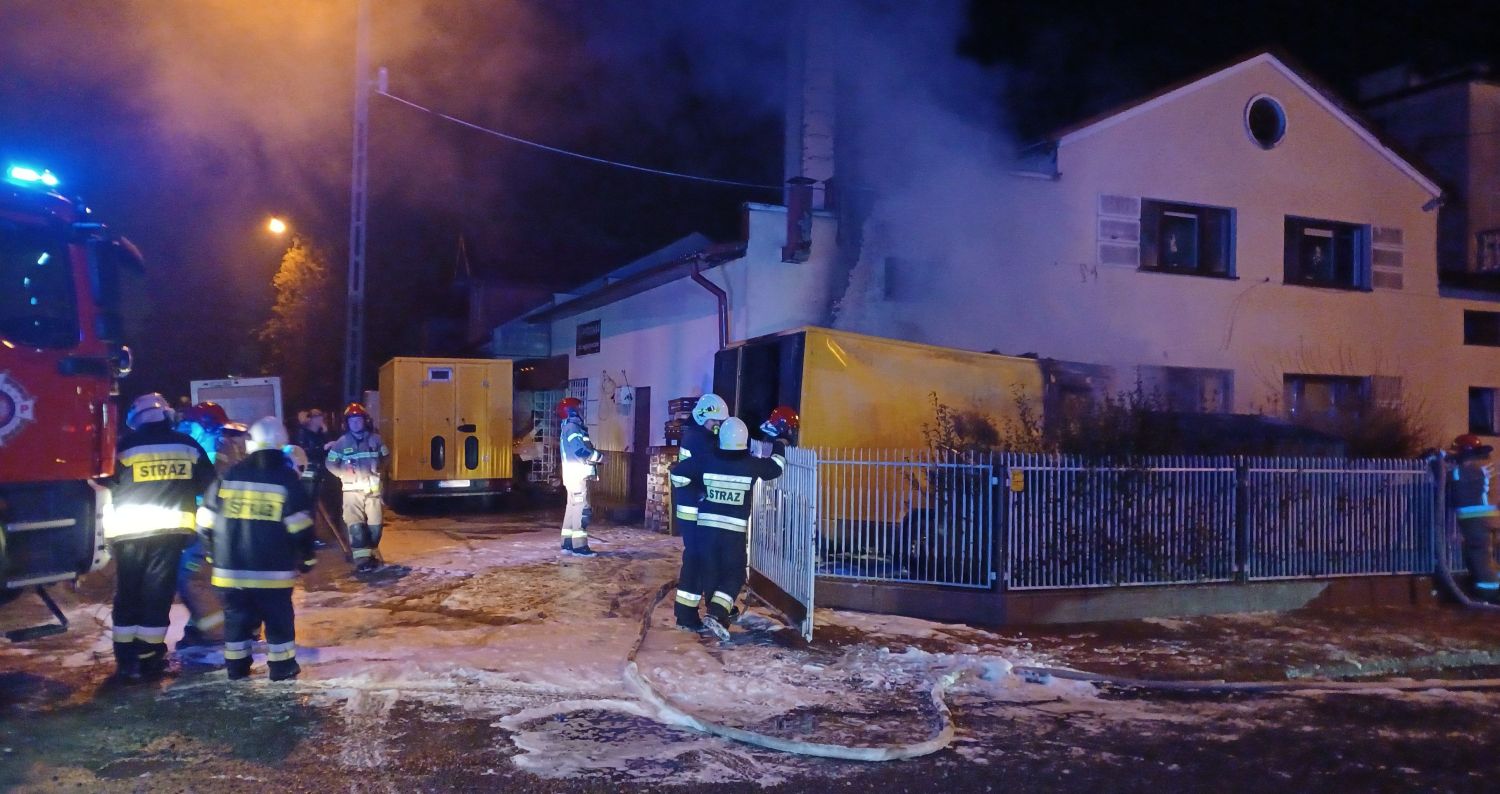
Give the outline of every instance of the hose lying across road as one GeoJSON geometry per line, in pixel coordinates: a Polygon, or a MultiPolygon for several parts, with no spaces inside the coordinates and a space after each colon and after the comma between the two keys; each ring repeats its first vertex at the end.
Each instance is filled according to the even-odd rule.
{"type": "Polygon", "coordinates": [[[719,724],[693,714],[657,689],[641,674],[636,658],[649,630],[652,616],[658,605],[678,584],[675,580],[662,585],[643,614],[639,634],[626,659],[625,677],[641,697],[674,723],[708,734],[769,749],[801,755],[870,762],[898,760],[919,757],[946,748],[954,739],[955,727],[944,697],[947,691],[968,669],[953,671],[940,677],[932,686],[929,696],[940,724],[936,732],[927,740],[913,744],[873,746],[849,746],[805,741],[772,736],[758,732],[719,724]]]}

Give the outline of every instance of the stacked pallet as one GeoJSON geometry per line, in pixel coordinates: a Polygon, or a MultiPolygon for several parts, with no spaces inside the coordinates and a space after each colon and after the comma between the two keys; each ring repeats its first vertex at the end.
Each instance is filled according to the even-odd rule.
{"type": "Polygon", "coordinates": [[[671,532],[671,491],[668,479],[668,467],[677,460],[677,446],[651,447],[646,489],[645,525],[648,530],[667,533],[671,532]]]}

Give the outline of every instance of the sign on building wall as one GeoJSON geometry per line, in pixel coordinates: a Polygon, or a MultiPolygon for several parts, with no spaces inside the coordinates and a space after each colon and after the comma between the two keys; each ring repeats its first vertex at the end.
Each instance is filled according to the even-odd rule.
{"type": "Polygon", "coordinates": [[[601,320],[595,320],[577,325],[576,348],[576,356],[583,356],[600,352],[601,328],[601,320]]]}

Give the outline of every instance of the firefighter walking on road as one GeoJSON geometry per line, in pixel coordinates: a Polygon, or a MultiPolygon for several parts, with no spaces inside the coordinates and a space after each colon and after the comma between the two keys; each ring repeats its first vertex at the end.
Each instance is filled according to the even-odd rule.
{"type": "Polygon", "coordinates": [[[718,451],[711,455],[697,455],[678,462],[670,472],[673,487],[701,487],[702,498],[699,504],[697,526],[702,530],[711,530],[714,557],[713,592],[703,624],[722,641],[729,640],[730,617],[746,577],[748,531],[753,504],[753,488],[757,480],[771,480],[780,477],[786,465],[780,454],[765,458],[752,457],[748,450],[749,433],[744,421],[731,417],[718,430],[718,451]]]}
{"type": "Polygon", "coordinates": [[[283,450],[289,440],[283,423],[274,416],[263,417],[251,426],[247,446],[248,456],[211,486],[197,515],[198,530],[212,554],[212,582],[223,598],[226,612],[224,654],[229,679],[242,679],[250,675],[252,646],[264,624],[270,680],[278,681],[296,677],[300,671],[296,656],[292,586],[297,573],[309,571],[315,563],[312,541],[312,504],[283,450]]]}
{"type": "Polygon", "coordinates": [[[582,417],[582,403],[577,397],[567,397],[559,403],[556,411],[561,423],[559,438],[561,477],[568,498],[561,529],[561,548],[564,553],[580,556],[594,556],[595,552],[588,545],[588,528],[592,514],[588,491],[588,482],[596,476],[596,465],[603,460],[603,455],[592,444],[582,417]]]}
{"type": "MultiPolygon", "coordinates": [[[[701,489],[688,484],[679,485],[674,477],[672,483],[673,527],[675,534],[682,538],[684,546],[674,608],[676,626],[688,630],[697,631],[703,628],[700,611],[706,592],[710,592],[713,584],[713,556],[712,533],[700,529],[697,523],[701,489]]],[[[680,440],[678,462],[697,456],[710,456],[717,447],[716,435],[722,422],[730,417],[725,400],[710,392],[699,397],[691,413],[694,423],[685,427],[680,440]]]]}
{"type": "Polygon", "coordinates": [[[383,461],[389,456],[389,450],[375,431],[370,416],[360,403],[351,403],[344,411],[345,431],[329,448],[325,464],[328,471],[339,478],[342,484],[343,500],[342,513],[356,570],[361,573],[373,571],[379,567],[378,547],[380,542],[383,519],[381,500],[381,477],[383,461]]]}
{"type": "Polygon", "coordinates": [[[1489,603],[1500,603],[1500,581],[1495,562],[1495,533],[1500,530],[1500,512],[1491,499],[1490,491],[1494,473],[1491,461],[1492,446],[1484,445],[1478,435],[1467,434],[1456,437],[1450,449],[1449,498],[1456,515],[1462,542],[1464,560],[1470,574],[1475,597],[1489,603]]]}
{"type": "Polygon", "coordinates": [[[152,393],[135,399],[125,421],[131,431],[118,444],[116,473],[111,477],[112,505],[103,527],[116,563],[116,589],[111,620],[117,680],[134,680],[163,673],[166,668],[166,634],[183,551],[193,542],[194,514],[198,497],[213,478],[213,469],[205,450],[191,437],[173,429],[174,413],[163,395],[152,393]]]}

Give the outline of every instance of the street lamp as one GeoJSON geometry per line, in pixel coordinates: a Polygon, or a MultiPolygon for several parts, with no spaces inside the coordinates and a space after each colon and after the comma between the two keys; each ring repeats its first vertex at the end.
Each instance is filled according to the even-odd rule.
{"type": "Polygon", "coordinates": [[[288,227],[285,221],[277,217],[271,217],[267,223],[267,230],[273,234],[280,235],[285,233],[288,227]]]}

